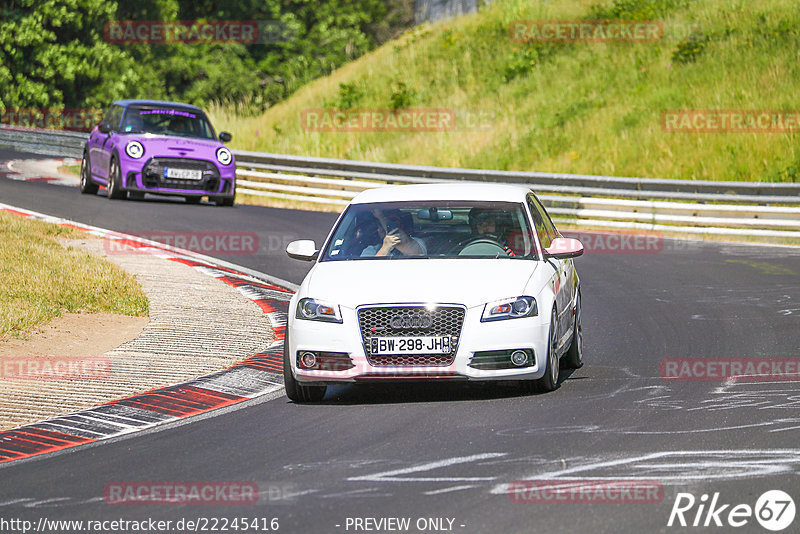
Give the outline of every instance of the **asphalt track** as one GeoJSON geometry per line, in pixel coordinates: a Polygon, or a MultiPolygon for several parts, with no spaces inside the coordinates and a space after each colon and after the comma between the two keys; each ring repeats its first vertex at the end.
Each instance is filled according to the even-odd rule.
{"type": "MultiPolygon", "coordinates": [[[[660,377],[661,360],[673,358],[797,358],[800,354],[800,251],[786,248],[666,241],[660,250],[637,254],[588,254],[576,260],[582,283],[586,366],[562,378],[561,388],[550,394],[524,396],[512,388],[435,384],[335,388],[320,405],[296,405],[282,396],[254,401],[150,431],[0,467],[0,519],[165,520],[248,517],[279,518],[279,533],[392,532],[354,527],[353,518],[410,518],[410,528],[393,532],[516,533],[728,531],[728,511],[738,503],[753,506],[764,491],[780,488],[800,503],[800,390],[797,381],[674,381],[660,377]],[[261,488],[259,503],[251,505],[112,505],[103,500],[106,484],[133,481],[253,481],[261,488]],[[658,503],[517,502],[507,494],[510,483],[526,480],[653,481],[664,489],[658,503]],[[731,505],[719,516],[725,527],[667,527],[677,493],[718,494],[718,503],[731,505]],[[447,518],[439,527],[416,523],[421,518],[447,518]]],[[[74,188],[0,178],[0,202],[130,233],[177,231],[254,232],[260,237],[258,254],[217,256],[299,284],[309,265],[285,258],[283,243],[302,236],[322,241],[335,215],[247,206],[224,208],[165,200],[113,202],[101,196],[83,196],[74,188]]],[[[752,518],[736,532],[768,532],[752,518]]],[[[0,159],[20,156],[0,149],[0,159]]],[[[694,522],[697,505],[684,516],[694,522]]],[[[800,517],[785,532],[797,532],[800,517]]]]}

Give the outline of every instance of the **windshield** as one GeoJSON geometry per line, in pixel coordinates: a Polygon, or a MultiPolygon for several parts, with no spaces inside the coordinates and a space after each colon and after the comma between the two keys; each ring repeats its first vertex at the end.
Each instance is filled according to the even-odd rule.
{"type": "Polygon", "coordinates": [[[495,258],[524,259],[537,258],[534,240],[523,204],[510,202],[438,201],[419,201],[364,204],[351,205],[341,219],[320,261],[375,259],[462,258],[495,258]]]}
{"type": "Polygon", "coordinates": [[[166,106],[129,106],[125,112],[121,129],[122,133],[148,133],[186,137],[192,137],[206,139],[215,139],[214,131],[205,115],[197,110],[166,106]]]}

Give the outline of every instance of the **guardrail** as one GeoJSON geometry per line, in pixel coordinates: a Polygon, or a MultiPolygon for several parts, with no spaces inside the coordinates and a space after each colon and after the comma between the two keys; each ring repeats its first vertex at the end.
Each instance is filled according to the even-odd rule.
{"type": "Polygon", "coordinates": [[[81,132],[75,132],[31,129],[3,126],[0,129],[0,147],[10,147],[18,150],[32,153],[62,157],[68,157],[81,158],[84,144],[88,135],[81,132]]]}
{"type": "Polygon", "coordinates": [[[551,173],[498,171],[403,165],[240,151],[235,151],[239,193],[339,206],[344,205],[360,191],[389,184],[412,184],[463,181],[525,184],[535,190],[555,221],[583,226],[676,232],[691,234],[744,235],[754,237],[800,239],[800,184],[747,182],[649,179],[551,173]]]}
{"type": "MultiPolygon", "coordinates": [[[[381,163],[242,151],[234,151],[237,163],[238,193],[341,207],[361,191],[390,184],[413,184],[463,181],[525,184],[536,190],[555,220],[583,226],[669,231],[684,233],[729,235],[734,234],[758,237],[800,239],[800,183],[778,183],[652,179],[552,173],[481,170],[381,163]]],[[[80,157],[87,134],[1,127],[0,144],[22,150],[53,155],[80,157]]]]}

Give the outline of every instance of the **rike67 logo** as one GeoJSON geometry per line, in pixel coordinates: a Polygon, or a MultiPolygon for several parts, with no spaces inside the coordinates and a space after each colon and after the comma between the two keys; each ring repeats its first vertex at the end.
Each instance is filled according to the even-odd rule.
{"type": "Polygon", "coordinates": [[[782,531],[789,527],[794,521],[796,510],[794,501],[790,495],[780,490],[769,490],[762,494],[756,501],[754,506],[745,503],[734,505],[720,502],[720,493],[716,492],[709,498],[709,494],[704,494],[698,499],[691,493],[678,493],[670,514],[667,526],[695,527],[724,526],[737,528],[750,524],[754,518],[765,529],[775,532],[782,531]]]}

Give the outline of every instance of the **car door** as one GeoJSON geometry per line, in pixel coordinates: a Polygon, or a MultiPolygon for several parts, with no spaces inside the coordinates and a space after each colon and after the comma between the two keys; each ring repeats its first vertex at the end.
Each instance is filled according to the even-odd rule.
{"type": "MultiPolygon", "coordinates": [[[[557,312],[557,332],[559,340],[566,334],[571,326],[571,305],[574,282],[572,273],[574,269],[571,259],[561,259],[549,258],[546,263],[553,272],[550,281],[555,297],[557,312]]],[[[543,248],[549,247],[553,239],[560,237],[548,214],[537,197],[531,193],[528,197],[529,207],[533,216],[536,230],[543,248]]]]}
{"type": "Polygon", "coordinates": [[[107,138],[107,135],[99,130],[106,124],[106,120],[110,117],[113,106],[110,106],[103,115],[100,125],[92,130],[87,143],[90,165],[93,175],[100,176],[101,159],[100,154],[104,140],[107,138]]]}
{"type": "Polygon", "coordinates": [[[94,131],[90,139],[90,158],[92,165],[92,170],[94,175],[106,181],[108,178],[108,170],[116,136],[120,123],[122,117],[123,107],[115,104],[110,107],[103,119],[102,124],[109,129],[108,133],[104,133],[98,130],[94,131]]]}

